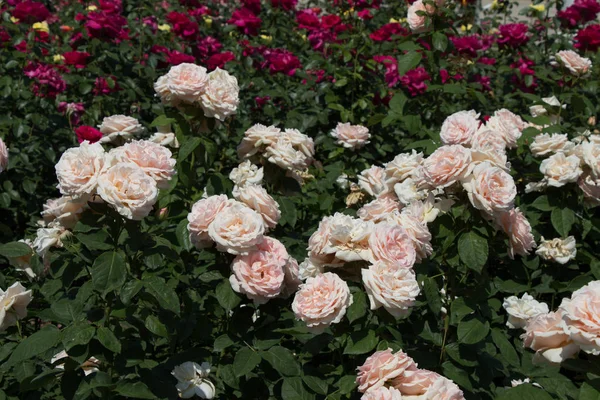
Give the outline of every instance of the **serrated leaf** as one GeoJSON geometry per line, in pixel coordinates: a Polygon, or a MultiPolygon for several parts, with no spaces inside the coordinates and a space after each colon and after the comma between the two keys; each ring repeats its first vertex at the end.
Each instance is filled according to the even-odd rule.
{"type": "Polygon", "coordinates": [[[127,272],[125,256],[121,252],[115,251],[110,251],[102,254],[94,261],[91,272],[92,276],[92,281],[95,289],[104,293],[104,294],[121,287],[124,283],[127,277],[127,272]]]}
{"type": "Polygon", "coordinates": [[[514,347],[506,337],[504,333],[498,328],[494,328],[492,331],[492,339],[502,355],[510,364],[516,367],[520,365],[519,357],[514,347]]]}
{"type": "Polygon", "coordinates": [[[431,278],[426,278],[424,281],[423,291],[424,291],[428,304],[430,308],[435,314],[439,314],[441,312],[442,304],[439,289],[435,280],[431,278]]]}
{"type": "Polygon", "coordinates": [[[121,344],[117,338],[114,334],[109,328],[105,327],[99,327],[97,330],[96,337],[101,344],[106,348],[111,351],[115,353],[121,353],[121,344]]]}
{"type": "Polygon", "coordinates": [[[143,282],[144,286],[148,292],[156,299],[161,307],[171,311],[178,315],[180,314],[180,301],[175,291],[169,287],[163,279],[155,276],[144,279],[143,282]]]}
{"type": "Polygon", "coordinates": [[[120,381],[117,385],[114,391],[127,398],[152,399],[158,398],[150,390],[147,385],[143,383],[138,381],[134,382],[130,381],[120,381]]]}
{"type": "Polygon", "coordinates": [[[600,379],[596,379],[594,382],[596,383],[596,386],[592,386],[592,385],[586,382],[583,383],[579,391],[579,395],[578,400],[600,400],[600,379]]]}
{"type": "Polygon", "coordinates": [[[123,304],[128,305],[131,301],[139,292],[143,286],[143,282],[139,280],[135,279],[127,282],[121,289],[120,294],[120,298],[123,304]]]}
{"type": "Polygon", "coordinates": [[[352,294],[353,298],[353,302],[350,307],[348,307],[346,315],[350,323],[354,322],[362,317],[366,314],[368,306],[366,296],[363,290],[361,289],[353,292],[352,294]]]}
{"type": "Polygon", "coordinates": [[[213,347],[215,352],[220,352],[230,346],[234,343],[229,336],[230,335],[224,334],[215,339],[215,341],[213,347]]]}
{"type": "Polygon", "coordinates": [[[301,373],[301,368],[294,356],[289,350],[280,346],[275,346],[266,351],[261,353],[262,358],[266,360],[276,371],[285,376],[299,376],[301,373]]]}
{"type": "Polygon", "coordinates": [[[368,353],[376,347],[379,340],[374,330],[370,330],[366,332],[362,331],[353,332],[349,337],[346,346],[344,350],[344,354],[351,354],[355,355],[368,353]]]}
{"type": "Polygon", "coordinates": [[[481,342],[488,335],[489,331],[489,323],[486,321],[485,323],[477,318],[473,318],[461,321],[458,325],[457,331],[458,341],[465,344],[473,344],[481,342]]]}
{"type": "Polygon", "coordinates": [[[552,397],[543,389],[534,387],[530,384],[522,384],[512,388],[508,389],[504,391],[498,396],[497,395],[496,400],[514,400],[518,399],[537,400],[552,400],[552,397]]]}
{"type": "Polygon", "coordinates": [[[570,209],[566,208],[555,208],[551,214],[551,221],[553,226],[558,233],[563,237],[567,237],[572,226],[575,221],[575,216],[574,212],[570,209]]]}
{"type": "Polygon", "coordinates": [[[422,54],[418,52],[414,51],[410,51],[403,55],[398,58],[398,74],[401,76],[405,74],[408,71],[418,66],[422,58],[422,54]]]}
{"type": "Polygon", "coordinates": [[[313,391],[318,394],[325,395],[327,395],[328,391],[328,386],[327,382],[322,379],[318,378],[314,376],[303,376],[302,378],[305,384],[313,391]]]}
{"type": "Polygon", "coordinates": [[[179,244],[183,249],[188,251],[193,248],[190,238],[189,233],[187,226],[189,220],[185,219],[178,224],[176,230],[176,234],[177,240],[179,244]]]}
{"type": "Polygon", "coordinates": [[[244,347],[236,353],[233,364],[234,371],[237,377],[244,376],[250,372],[260,363],[261,359],[260,355],[256,352],[246,347],[244,347]]]}
{"type": "Polygon", "coordinates": [[[52,348],[59,342],[61,334],[59,330],[53,325],[49,325],[36,332],[19,343],[4,366],[7,367],[13,366],[40,354],[52,348]]]}
{"type": "Polygon", "coordinates": [[[198,137],[188,137],[182,144],[179,150],[179,153],[177,158],[178,162],[181,162],[188,158],[202,142],[202,140],[198,137]]]}
{"type": "Polygon", "coordinates": [[[440,32],[435,32],[432,37],[432,42],[435,49],[439,51],[443,52],[446,50],[448,43],[448,39],[446,35],[444,33],[440,32]]]}
{"type": "Polygon", "coordinates": [[[69,326],[62,330],[62,341],[63,345],[67,351],[72,347],[79,345],[87,345],[92,339],[96,333],[96,329],[92,326],[85,323],[83,324],[78,324],[69,326]]]}
{"type": "Polygon", "coordinates": [[[469,268],[481,274],[483,267],[487,261],[488,255],[488,245],[487,241],[476,233],[472,231],[461,235],[458,242],[458,251],[461,261],[469,268]]]}
{"type": "Polygon", "coordinates": [[[0,255],[9,258],[16,258],[32,254],[33,252],[32,248],[28,245],[24,243],[20,242],[11,242],[4,244],[0,245],[0,255]]]}
{"type": "Polygon", "coordinates": [[[283,400],[310,400],[314,399],[314,395],[308,392],[304,386],[301,378],[297,377],[290,378],[285,378],[282,385],[281,394],[283,400]]]}
{"type": "Polygon", "coordinates": [[[240,298],[233,290],[228,280],[226,280],[217,285],[215,292],[216,297],[220,305],[227,310],[231,310],[237,306],[240,302],[240,298]]]}
{"type": "Polygon", "coordinates": [[[148,315],[145,320],[144,325],[149,331],[158,336],[164,337],[168,337],[168,331],[166,327],[156,316],[152,315],[148,315]]]}

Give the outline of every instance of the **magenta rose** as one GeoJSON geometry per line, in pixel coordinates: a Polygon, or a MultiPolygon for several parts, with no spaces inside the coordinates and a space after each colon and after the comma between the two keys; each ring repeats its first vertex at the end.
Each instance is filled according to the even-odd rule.
{"type": "Polygon", "coordinates": [[[90,143],[94,143],[100,140],[103,136],[103,133],[91,126],[87,126],[83,125],[75,129],[75,133],[77,137],[78,142],[81,143],[84,141],[89,141],[90,143]]]}

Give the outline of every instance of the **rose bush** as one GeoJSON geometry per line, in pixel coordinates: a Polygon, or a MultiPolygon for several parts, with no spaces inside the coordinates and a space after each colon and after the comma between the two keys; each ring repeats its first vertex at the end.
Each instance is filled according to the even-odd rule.
{"type": "Polygon", "coordinates": [[[328,2],[282,0],[123,2],[117,0],[40,2],[33,0],[8,0],[1,4],[0,41],[0,264],[0,396],[13,399],[68,398],[371,399],[589,399],[599,397],[600,174],[599,85],[600,5],[596,0],[577,0],[567,8],[553,1],[533,4],[517,14],[510,2],[496,1],[484,12],[472,1],[339,0],[328,2]]]}

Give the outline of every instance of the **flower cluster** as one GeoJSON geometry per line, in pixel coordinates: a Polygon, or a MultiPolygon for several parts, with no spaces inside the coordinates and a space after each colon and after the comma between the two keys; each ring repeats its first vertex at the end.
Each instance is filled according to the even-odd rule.
{"type": "Polygon", "coordinates": [[[418,368],[418,364],[409,356],[401,350],[395,353],[389,347],[387,350],[377,351],[367,358],[364,364],[358,368],[357,382],[359,391],[364,394],[362,400],[393,400],[410,399],[437,400],[441,399],[450,400],[464,400],[463,392],[454,382],[432,371],[418,368]]]}

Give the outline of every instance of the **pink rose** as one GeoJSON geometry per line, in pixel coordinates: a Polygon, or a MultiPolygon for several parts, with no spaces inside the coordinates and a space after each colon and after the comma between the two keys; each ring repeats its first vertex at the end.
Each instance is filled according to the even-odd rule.
{"type": "Polygon", "coordinates": [[[505,153],[506,144],[501,133],[497,131],[492,130],[484,126],[482,126],[474,135],[471,140],[471,149],[482,151],[497,152],[505,153]]]}
{"type": "Polygon", "coordinates": [[[305,322],[309,330],[314,333],[321,333],[329,326],[334,323],[339,323],[344,316],[348,307],[354,302],[348,286],[338,275],[330,272],[326,272],[315,277],[308,278],[305,283],[301,285],[293,300],[292,307],[296,317],[305,322]]]}
{"type": "Polygon", "coordinates": [[[401,207],[400,203],[397,201],[393,195],[383,195],[378,198],[365,205],[357,211],[357,215],[362,219],[366,221],[380,222],[386,219],[393,211],[397,210],[399,211],[401,207]]]}
{"type": "Polygon", "coordinates": [[[401,182],[413,176],[416,170],[421,166],[423,159],[423,153],[418,153],[414,150],[410,153],[402,153],[397,155],[392,161],[385,164],[386,184],[393,186],[396,182],[401,182]]]}
{"type": "Polygon", "coordinates": [[[237,79],[226,71],[219,68],[217,68],[207,75],[207,84],[203,93],[201,93],[201,105],[205,116],[211,118],[215,118],[223,122],[227,117],[235,114],[239,103],[239,88],[237,79]]]}
{"type": "Polygon", "coordinates": [[[396,389],[392,387],[388,388],[389,387],[382,387],[366,392],[361,398],[361,400],[402,400],[402,396],[401,392],[396,389]]]}
{"type": "Polygon", "coordinates": [[[154,85],[154,88],[164,104],[176,106],[182,103],[190,104],[199,103],[208,85],[208,76],[204,67],[189,63],[183,63],[171,68],[167,74],[158,78],[154,85]]]}
{"type": "Polygon", "coordinates": [[[467,192],[469,199],[474,207],[491,215],[496,212],[502,212],[510,210],[514,206],[514,202],[517,192],[516,186],[512,177],[500,168],[493,166],[488,162],[483,162],[475,167],[471,175],[463,181],[463,186],[467,192]]]}
{"type": "Polygon", "coordinates": [[[172,156],[171,151],[165,147],[147,140],[141,140],[128,143],[111,151],[108,155],[113,157],[114,162],[131,162],[137,165],[149,176],[154,179],[159,189],[165,189],[169,187],[169,182],[176,173],[175,167],[176,161],[172,156]]]}
{"type": "Polygon", "coordinates": [[[8,150],[4,142],[0,138],[0,172],[2,172],[7,169],[9,159],[8,150]]]}
{"type": "Polygon", "coordinates": [[[411,30],[416,33],[424,32],[429,29],[426,25],[427,19],[427,15],[431,15],[434,11],[432,6],[426,6],[422,0],[417,0],[409,6],[407,14],[407,21],[411,30]],[[419,15],[421,11],[426,15],[419,15]]]}
{"type": "Polygon", "coordinates": [[[534,362],[540,362],[559,363],[576,354],[579,350],[579,346],[573,342],[567,333],[565,333],[562,327],[562,311],[541,314],[529,320],[521,337],[524,347],[529,348],[535,351],[534,362]]]}
{"type": "Polygon", "coordinates": [[[329,216],[322,219],[317,229],[310,237],[308,241],[308,247],[310,262],[318,265],[339,264],[342,262],[336,259],[334,254],[326,252],[327,247],[331,236],[331,231],[333,224],[334,218],[333,216],[329,216]]]}
{"type": "Polygon", "coordinates": [[[440,138],[444,145],[453,145],[455,144],[468,145],[479,128],[479,114],[472,110],[468,111],[461,111],[453,114],[446,118],[441,127],[440,138]]]}
{"type": "Polygon", "coordinates": [[[506,147],[511,148],[516,147],[517,141],[522,136],[522,130],[526,128],[527,124],[518,116],[506,109],[502,109],[496,111],[489,119],[486,124],[486,127],[492,130],[499,132],[506,143],[506,147]]]}
{"type": "Polygon", "coordinates": [[[264,223],[267,228],[274,228],[277,224],[281,216],[278,203],[272,198],[262,186],[252,185],[241,187],[236,189],[233,194],[236,199],[242,202],[252,209],[260,214],[263,219],[264,223]]]}
{"type": "Polygon", "coordinates": [[[348,262],[364,260],[369,262],[372,258],[369,240],[374,224],[370,221],[365,221],[348,216],[340,213],[335,213],[331,220],[331,230],[328,242],[322,251],[326,254],[335,254],[335,258],[348,262]]]}
{"type": "Polygon", "coordinates": [[[372,196],[378,197],[383,194],[387,193],[389,190],[385,180],[385,169],[374,165],[372,167],[361,172],[361,173],[358,177],[358,186],[366,192],[372,196]]]}
{"type": "Polygon", "coordinates": [[[43,211],[41,213],[45,226],[55,226],[51,224],[57,224],[67,229],[72,229],[80,218],[82,212],[86,210],[88,205],[84,198],[76,200],[69,196],[63,196],[59,198],[47,200],[43,207],[43,211]]]}
{"type": "Polygon", "coordinates": [[[64,152],[55,167],[57,177],[59,182],[58,187],[62,195],[69,195],[77,198],[95,193],[99,176],[105,165],[105,153],[103,147],[98,143],[91,144],[85,140],[80,146],[68,149],[64,152]]]}
{"type": "Polygon", "coordinates": [[[245,255],[239,255],[233,260],[232,267],[233,274],[230,278],[230,282],[234,291],[245,294],[249,298],[257,304],[265,304],[268,300],[280,296],[285,284],[285,268],[290,258],[283,244],[273,238],[265,237],[263,241],[257,246],[257,249],[245,255]]]}
{"type": "Polygon", "coordinates": [[[246,254],[256,249],[258,244],[262,242],[265,229],[264,223],[262,217],[256,212],[242,203],[234,202],[231,206],[226,208],[217,214],[213,221],[208,228],[208,233],[210,237],[217,245],[218,251],[225,251],[233,255],[246,254]]]}
{"type": "Polygon", "coordinates": [[[264,151],[264,147],[271,145],[276,141],[281,132],[280,129],[273,126],[268,127],[260,124],[256,124],[245,131],[243,139],[237,149],[238,157],[242,159],[250,157],[260,151],[264,151]]]}
{"type": "Polygon", "coordinates": [[[432,237],[427,226],[427,224],[418,217],[407,212],[403,212],[399,213],[393,213],[390,222],[394,222],[403,228],[411,240],[416,250],[416,262],[419,262],[423,259],[428,257],[433,251],[431,244],[432,237]]]}
{"type": "Polygon", "coordinates": [[[190,234],[190,239],[193,245],[199,249],[209,247],[212,245],[212,241],[208,233],[208,228],[218,214],[230,205],[229,201],[226,195],[216,195],[197,201],[193,206],[191,212],[187,215],[188,223],[188,230],[190,234]]]}
{"type": "Polygon", "coordinates": [[[425,179],[431,186],[444,188],[449,186],[466,176],[470,172],[469,168],[471,161],[471,155],[470,150],[460,145],[450,145],[438,148],[435,152],[425,159],[423,164],[425,179]]]}
{"type": "Polygon", "coordinates": [[[531,226],[521,211],[517,208],[516,208],[509,211],[501,213],[496,216],[496,222],[499,226],[509,237],[509,248],[508,253],[510,258],[513,259],[516,254],[524,256],[530,253],[528,252],[536,246],[534,238],[531,231],[531,226]]]}
{"type": "Polygon", "coordinates": [[[352,125],[349,123],[341,123],[341,121],[331,133],[331,136],[338,140],[336,142],[346,148],[354,148],[354,149],[362,147],[370,142],[368,140],[371,136],[368,128],[360,125],[352,125]]]}
{"type": "Polygon", "coordinates": [[[556,55],[556,59],[575,76],[584,76],[590,71],[592,66],[592,62],[587,58],[582,57],[578,54],[571,50],[565,50],[559,51],[556,55]]]}
{"type": "Polygon", "coordinates": [[[416,297],[419,295],[420,291],[414,272],[410,269],[402,268],[397,265],[384,261],[377,261],[367,269],[361,269],[364,286],[370,301],[371,310],[376,310],[382,306],[391,314],[397,318],[403,317],[409,314],[411,308],[414,306],[416,297]]]}
{"type": "Polygon", "coordinates": [[[401,392],[404,396],[417,396],[425,394],[427,390],[441,375],[429,370],[421,369],[412,369],[404,372],[403,374],[392,380],[391,384],[401,392]]]}
{"type": "Polygon", "coordinates": [[[446,400],[464,400],[464,394],[456,384],[450,380],[440,375],[427,390],[424,396],[425,399],[446,400]]]}
{"type": "Polygon", "coordinates": [[[382,351],[377,351],[367,358],[363,365],[357,368],[358,372],[356,381],[358,385],[358,390],[363,393],[382,387],[391,380],[401,375],[408,370],[413,370],[417,367],[413,359],[403,352],[399,351],[393,355],[392,348],[382,351]]]}
{"type": "Polygon", "coordinates": [[[570,299],[564,298],[560,306],[563,318],[565,332],[569,334],[572,340],[580,346],[583,351],[596,356],[600,355],[600,281],[593,281],[573,293],[570,299]]]}
{"type": "Polygon", "coordinates": [[[403,268],[412,268],[416,259],[416,251],[411,239],[402,226],[384,223],[376,224],[369,238],[369,245],[375,261],[385,261],[395,266],[403,268]]]}

